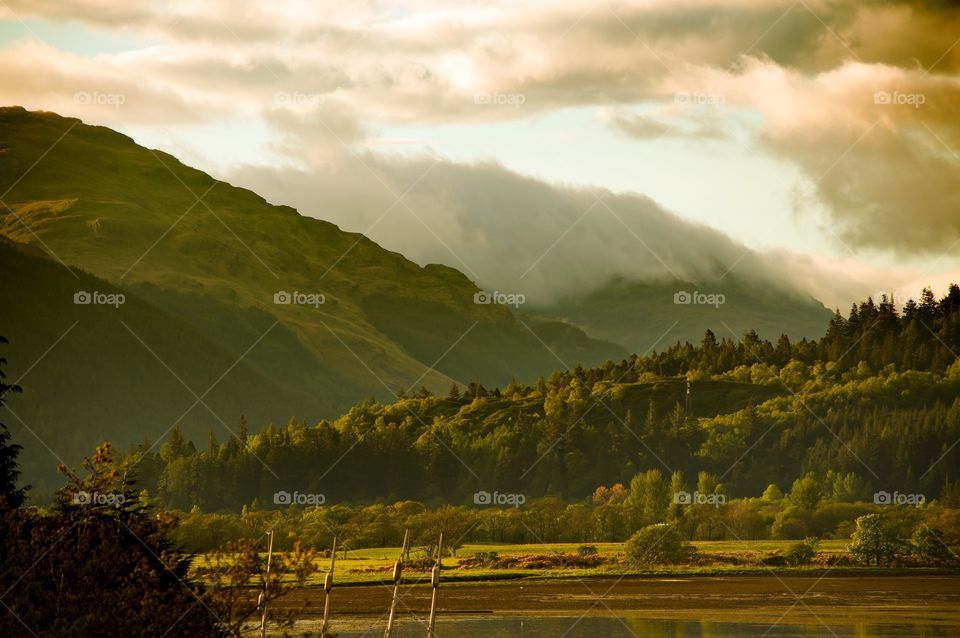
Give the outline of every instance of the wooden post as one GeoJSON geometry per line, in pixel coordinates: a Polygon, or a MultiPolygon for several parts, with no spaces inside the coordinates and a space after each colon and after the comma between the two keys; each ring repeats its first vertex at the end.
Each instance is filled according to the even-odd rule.
{"type": "Polygon", "coordinates": [[[402,568],[404,559],[408,552],[409,530],[407,529],[404,534],[403,545],[400,555],[394,566],[393,575],[394,589],[389,612],[387,626],[385,631],[384,638],[391,638],[392,634],[395,615],[395,611],[399,593],[399,588],[402,575],[402,568]]]}
{"type": "Polygon", "coordinates": [[[440,581],[440,573],[442,560],[443,542],[443,532],[441,531],[439,537],[437,555],[437,559],[431,573],[432,595],[427,637],[430,638],[435,638],[435,624],[440,581]]]}
{"type": "Polygon", "coordinates": [[[265,638],[266,634],[267,608],[267,594],[269,586],[270,569],[272,560],[272,555],[274,535],[274,530],[268,532],[269,539],[268,548],[268,556],[266,568],[264,590],[261,595],[262,609],[262,613],[260,631],[260,637],[265,638]]]}
{"type": "Polygon", "coordinates": [[[328,622],[330,606],[330,600],[333,583],[333,578],[337,547],[337,539],[335,535],[333,539],[333,544],[331,552],[331,559],[330,568],[325,577],[324,584],[325,598],[323,618],[320,636],[322,638],[328,638],[328,622]]]}

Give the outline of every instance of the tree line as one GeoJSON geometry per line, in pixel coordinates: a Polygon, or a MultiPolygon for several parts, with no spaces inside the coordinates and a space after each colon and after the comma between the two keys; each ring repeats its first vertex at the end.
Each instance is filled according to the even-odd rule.
{"type": "Polygon", "coordinates": [[[757,496],[730,498],[717,476],[703,471],[688,481],[681,471],[668,476],[655,469],[638,474],[626,485],[599,486],[590,496],[577,502],[566,502],[556,497],[537,498],[515,507],[443,504],[435,507],[409,500],[364,505],[288,506],[281,509],[243,508],[240,513],[205,512],[196,507],[182,514],[173,538],[191,551],[208,551],[234,539],[258,536],[271,529],[277,530],[278,548],[291,547],[296,543],[321,551],[329,546],[335,534],[342,550],[399,546],[407,529],[414,545],[430,546],[442,529],[452,551],[465,544],[512,544],[624,542],[645,527],[667,524],[684,540],[849,539],[856,528],[857,518],[878,514],[898,538],[909,538],[918,526],[938,529],[948,545],[960,546],[960,483],[915,505],[875,502],[873,496],[861,499],[856,475],[831,472],[822,480],[809,473],[782,491],[773,483],[757,496]]]}
{"type": "Polygon", "coordinates": [[[774,344],[748,332],[741,340],[719,339],[709,330],[700,344],[674,344],[665,351],[586,369],[579,366],[527,384],[516,382],[491,391],[476,383],[453,387],[445,397],[422,390],[399,392],[395,403],[362,402],[337,419],[309,425],[292,418],[284,427],[271,424],[252,434],[244,421],[199,445],[186,439],[177,427],[161,446],[146,442],[129,451],[142,485],[165,507],[239,512],[243,506],[269,507],[278,490],[325,494],[328,503],[358,504],[412,499],[431,505],[468,503],[476,490],[522,493],[531,498],[551,495],[566,501],[582,500],[600,485],[628,482],[636,473],[652,469],[721,475],[731,496],[757,494],[772,482],[784,488],[809,471],[823,478],[830,472],[854,473],[863,491],[890,489],[936,494],[953,479],[960,456],[960,382],[960,364],[952,353],[960,350],[960,290],[955,285],[938,301],[928,292],[899,311],[891,303],[868,300],[852,308],[847,318],[836,315],[821,340],[792,343],[784,335],[774,344]]]}

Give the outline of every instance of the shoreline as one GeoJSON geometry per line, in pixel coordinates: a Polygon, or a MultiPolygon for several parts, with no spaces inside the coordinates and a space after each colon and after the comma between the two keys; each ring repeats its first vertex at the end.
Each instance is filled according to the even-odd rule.
{"type": "MultiPolygon", "coordinates": [[[[807,624],[908,624],[912,622],[960,628],[960,574],[898,575],[891,576],[827,574],[766,574],[728,576],[608,577],[536,581],[444,582],[440,590],[440,614],[443,619],[537,618],[597,616],[638,618],[651,620],[807,624]]],[[[379,584],[335,587],[332,594],[333,617],[341,628],[378,626],[388,606],[392,588],[379,584]]],[[[429,610],[430,586],[421,584],[403,585],[397,609],[401,619],[414,623],[429,610]]],[[[290,594],[292,602],[308,600],[314,609],[322,608],[323,592],[309,589],[290,594]]],[[[312,613],[301,619],[304,627],[314,622],[312,613]]]]}

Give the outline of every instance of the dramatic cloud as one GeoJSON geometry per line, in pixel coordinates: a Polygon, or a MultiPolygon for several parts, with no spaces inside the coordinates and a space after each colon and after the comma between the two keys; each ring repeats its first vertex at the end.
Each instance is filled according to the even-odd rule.
{"type": "Polygon", "coordinates": [[[739,77],[731,78],[730,90],[737,100],[747,98],[763,113],[765,124],[760,136],[761,147],[794,161],[810,177],[810,196],[823,201],[831,218],[829,230],[842,241],[853,245],[894,250],[901,255],[916,254],[942,255],[960,240],[960,120],[960,78],[905,71],[893,67],[853,63],[810,77],[756,62],[739,77]]]}
{"type": "Polygon", "coordinates": [[[21,105],[31,109],[55,111],[65,115],[80,114],[92,123],[104,124],[147,123],[157,126],[188,123],[216,117],[219,110],[215,104],[191,98],[173,89],[171,85],[130,72],[131,67],[120,60],[90,59],[60,51],[42,43],[28,41],[0,50],[0,95],[5,105],[21,105]]]}
{"type": "MultiPolygon", "coordinates": [[[[710,228],[685,221],[643,196],[555,186],[513,173],[496,164],[463,165],[436,158],[396,161],[366,155],[342,158],[323,169],[302,170],[247,167],[232,174],[231,181],[252,188],[272,200],[297,206],[302,213],[332,221],[348,230],[360,232],[422,264],[443,263],[459,268],[484,286],[497,290],[524,292],[532,306],[545,305],[562,297],[587,291],[616,277],[649,281],[718,282],[729,276],[787,290],[822,291],[828,268],[801,256],[763,255],[710,228]]],[[[851,280],[832,284],[850,290],[873,292],[870,286],[851,280]]]]}
{"type": "Polygon", "coordinates": [[[434,157],[398,162],[366,154],[354,156],[339,155],[321,169],[273,169],[257,166],[244,167],[230,176],[231,181],[254,189],[269,199],[297,206],[302,213],[334,222],[347,230],[361,232],[422,264],[443,263],[457,268],[492,290],[524,292],[532,305],[548,304],[564,296],[579,293],[617,277],[650,281],[687,280],[702,284],[735,278],[816,297],[832,308],[846,308],[852,300],[889,292],[901,300],[917,296],[925,285],[944,291],[957,272],[925,273],[917,267],[901,264],[894,268],[871,266],[849,256],[838,259],[823,255],[807,255],[786,251],[765,252],[752,250],[707,227],[685,221],[646,198],[633,195],[559,187],[510,172],[497,164],[461,165],[434,157]]]}
{"type": "MultiPolygon", "coordinates": [[[[511,173],[496,164],[461,165],[427,158],[401,160],[369,152],[380,128],[535,119],[573,107],[589,107],[614,131],[638,145],[674,138],[694,144],[736,143],[794,165],[807,182],[794,199],[798,213],[822,215],[823,232],[843,250],[936,258],[960,242],[960,8],[955,2],[883,0],[863,4],[837,0],[702,0],[597,2],[492,0],[467,6],[432,0],[320,4],[303,0],[122,3],[115,0],[7,0],[0,4],[0,18],[25,25],[23,37],[0,50],[0,101],[53,110],[114,126],[151,124],[158,126],[244,119],[268,136],[265,147],[274,157],[233,173],[244,184],[354,230],[366,230],[385,245],[421,260],[450,263],[495,286],[527,286],[548,296],[594,284],[605,275],[717,277],[734,262],[769,273],[771,260],[746,250],[712,230],[686,223],[642,196],[558,187],[511,173]],[[79,23],[94,31],[146,38],[150,46],[121,53],[68,53],[41,42],[29,29],[30,18],[79,23]]],[[[796,268],[818,268],[786,259],[796,268]]]]}

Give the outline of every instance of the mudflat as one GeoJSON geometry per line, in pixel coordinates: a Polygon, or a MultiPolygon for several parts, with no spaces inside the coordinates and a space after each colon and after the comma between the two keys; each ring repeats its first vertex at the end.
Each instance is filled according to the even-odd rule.
{"type": "MultiPolygon", "coordinates": [[[[440,592],[440,612],[443,617],[496,616],[569,616],[592,615],[631,616],[655,619],[691,619],[724,622],[765,622],[846,624],[859,622],[900,624],[907,622],[960,627],[960,575],[832,575],[828,573],[807,575],[705,576],[654,578],[591,578],[563,580],[443,583],[440,592]]],[[[334,587],[332,602],[334,618],[374,621],[386,613],[393,587],[375,585],[334,587]]],[[[430,585],[402,586],[397,610],[401,617],[420,618],[430,609],[430,585]]],[[[322,608],[323,591],[311,589],[290,595],[301,602],[306,595],[315,609],[322,608]]]]}

